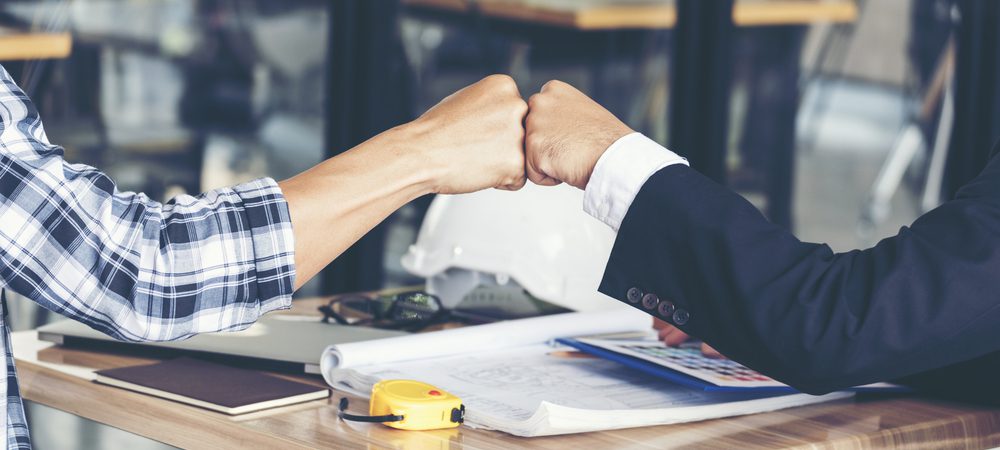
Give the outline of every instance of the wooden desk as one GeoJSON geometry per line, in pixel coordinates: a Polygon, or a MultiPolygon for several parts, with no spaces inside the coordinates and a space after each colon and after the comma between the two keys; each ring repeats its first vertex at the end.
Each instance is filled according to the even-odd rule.
{"type": "Polygon", "coordinates": [[[72,38],[70,33],[32,33],[11,31],[0,29],[0,61],[64,58],[69,56],[72,46],[72,38]]]}
{"type": "MultiPolygon", "coordinates": [[[[672,28],[676,23],[676,7],[672,1],[652,0],[629,3],[615,3],[604,0],[480,0],[472,2],[465,0],[401,0],[404,5],[457,12],[469,12],[473,6],[481,14],[488,17],[585,30],[640,29],[655,29],[672,28]]],[[[857,6],[853,0],[740,0],[735,3],[733,10],[733,21],[738,26],[758,26],[800,24],[823,21],[830,22],[854,22],[858,13],[857,6]]]]}
{"type": "MultiPolygon", "coordinates": [[[[22,393],[26,399],[175,446],[187,448],[302,448],[319,447],[352,448],[487,449],[531,448],[538,449],[607,448],[658,449],[678,447],[717,448],[880,448],[884,447],[943,448],[947,447],[984,448],[1000,445],[1000,410],[910,397],[864,397],[770,413],[693,423],[540,438],[520,438],[497,432],[469,429],[422,432],[406,432],[373,425],[346,423],[338,420],[335,400],[342,396],[336,392],[330,400],[316,401],[233,418],[229,416],[120,389],[92,383],[92,370],[153,362],[153,359],[60,348],[37,340],[35,331],[14,333],[13,343],[22,393]]],[[[296,302],[297,313],[314,311],[319,301],[296,302]]],[[[288,376],[323,386],[321,377],[288,376]]]]}

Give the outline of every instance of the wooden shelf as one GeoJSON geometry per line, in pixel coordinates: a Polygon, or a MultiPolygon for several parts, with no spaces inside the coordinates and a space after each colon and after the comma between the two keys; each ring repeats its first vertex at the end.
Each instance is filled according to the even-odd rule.
{"type": "Polygon", "coordinates": [[[72,47],[72,36],[69,32],[55,33],[37,33],[0,30],[0,61],[65,58],[70,55],[72,47]]]}
{"type": "MultiPolygon", "coordinates": [[[[666,29],[675,26],[677,16],[675,2],[662,0],[630,3],[613,2],[605,0],[547,0],[480,0],[474,3],[478,12],[487,17],[584,30],[645,29],[666,29]]],[[[814,22],[851,22],[857,20],[858,10],[854,0],[737,0],[733,9],[733,21],[738,26],[764,26],[806,24],[814,22]]],[[[402,0],[405,5],[467,14],[473,8],[468,0],[402,0]]]]}

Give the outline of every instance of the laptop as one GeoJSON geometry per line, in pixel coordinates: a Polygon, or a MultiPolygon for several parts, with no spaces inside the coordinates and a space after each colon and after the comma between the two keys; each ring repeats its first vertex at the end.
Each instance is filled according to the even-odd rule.
{"type": "Polygon", "coordinates": [[[200,334],[182,341],[133,343],[115,340],[79,322],[68,320],[51,323],[38,328],[38,339],[71,348],[111,351],[139,356],[168,358],[179,356],[201,356],[220,363],[272,371],[320,374],[319,361],[324,348],[330,345],[393,337],[407,334],[406,332],[355,326],[345,326],[320,322],[316,317],[285,315],[267,315],[248,328],[240,332],[200,334]]]}

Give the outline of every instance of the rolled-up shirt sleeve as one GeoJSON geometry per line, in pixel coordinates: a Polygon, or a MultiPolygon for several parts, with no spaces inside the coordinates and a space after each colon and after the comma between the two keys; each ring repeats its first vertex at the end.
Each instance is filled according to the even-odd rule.
{"type": "Polygon", "coordinates": [[[151,200],[143,194],[120,191],[108,176],[92,167],[64,162],[62,149],[48,142],[36,109],[0,67],[0,286],[13,290],[54,311],[80,321],[111,336],[125,340],[178,340],[202,332],[242,329],[254,322],[263,312],[290,307],[295,274],[293,233],[288,207],[278,185],[269,177],[229,188],[213,190],[197,196],[181,195],[166,203],[151,200]]]}
{"type": "Polygon", "coordinates": [[[675,164],[688,164],[686,159],[665,148],[651,139],[639,133],[632,133],[618,139],[603,153],[596,164],[585,190],[584,199],[584,209],[587,213],[608,225],[617,232],[633,200],[647,179],[662,168],[675,164]]]}

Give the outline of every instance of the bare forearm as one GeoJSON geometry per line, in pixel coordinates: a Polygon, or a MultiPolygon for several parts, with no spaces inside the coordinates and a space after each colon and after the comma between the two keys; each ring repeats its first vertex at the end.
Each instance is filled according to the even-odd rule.
{"type": "Polygon", "coordinates": [[[279,183],[288,203],[295,237],[296,290],[395,210],[416,198],[433,191],[431,168],[422,162],[416,151],[408,146],[407,129],[396,128],[379,135],[342,154],[328,160],[292,178],[279,183]]]}
{"type": "Polygon", "coordinates": [[[334,158],[279,184],[288,203],[295,241],[296,290],[394,211],[413,199],[429,193],[459,194],[490,188],[518,189],[525,184],[522,122],[528,109],[511,77],[490,76],[451,95],[412,122],[385,132],[334,158]]]}

